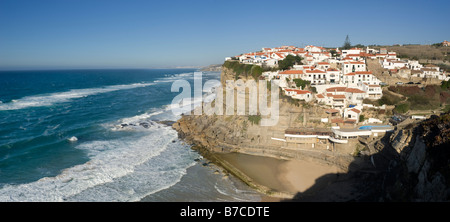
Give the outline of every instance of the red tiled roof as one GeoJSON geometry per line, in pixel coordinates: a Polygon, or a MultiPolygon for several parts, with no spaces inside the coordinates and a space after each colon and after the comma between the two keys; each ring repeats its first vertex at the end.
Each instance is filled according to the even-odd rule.
{"type": "Polygon", "coordinates": [[[360,113],[361,111],[357,109],[353,108],[348,111],[350,111],[357,112],[355,113],[360,113]]]}
{"type": "Polygon", "coordinates": [[[303,70],[285,70],[287,71],[283,71],[278,74],[303,74],[303,70]]]}
{"type": "Polygon", "coordinates": [[[310,91],[306,90],[291,89],[285,89],[285,91],[293,91],[297,93],[295,94],[303,94],[312,93],[310,91]]]}
{"type": "Polygon", "coordinates": [[[315,70],[305,70],[307,74],[308,73],[327,73],[324,71],[320,71],[322,70],[313,69],[315,70]]]}
{"type": "Polygon", "coordinates": [[[364,62],[356,61],[352,61],[349,63],[354,64],[366,64],[364,62]]]}
{"type": "Polygon", "coordinates": [[[346,91],[344,92],[357,93],[364,93],[366,92],[356,88],[348,88],[344,90],[346,91]]]}
{"type": "Polygon", "coordinates": [[[372,74],[372,72],[370,71],[356,71],[355,74],[372,74]]]}
{"type": "Polygon", "coordinates": [[[340,92],[344,92],[347,87],[330,87],[332,88],[327,88],[326,91],[329,92],[336,92],[334,91],[340,92]]]}

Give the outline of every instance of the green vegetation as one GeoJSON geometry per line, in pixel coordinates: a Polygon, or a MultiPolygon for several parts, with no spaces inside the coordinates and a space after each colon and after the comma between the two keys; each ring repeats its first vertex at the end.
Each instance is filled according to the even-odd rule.
{"type": "Polygon", "coordinates": [[[385,93],[384,91],[382,98],[378,100],[378,104],[379,106],[386,105],[395,105],[401,101],[403,99],[393,94],[385,93]]]}
{"type": "Polygon", "coordinates": [[[329,52],[331,53],[332,57],[336,57],[338,55],[336,50],[335,49],[331,49],[329,52]]]}
{"type": "Polygon", "coordinates": [[[297,87],[302,87],[302,89],[306,89],[305,88],[307,85],[309,86],[310,85],[310,81],[308,81],[301,79],[293,79],[293,80],[295,83],[297,87]]]}
{"type": "Polygon", "coordinates": [[[301,62],[302,58],[301,57],[297,55],[298,56],[287,55],[283,60],[279,61],[278,66],[280,70],[283,70],[290,69],[293,65],[298,64],[302,64],[301,62]]]}
{"type": "Polygon", "coordinates": [[[403,103],[396,105],[396,107],[394,108],[394,112],[395,111],[398,113],[402,113],[402,114],[407,112],[407,110],[408,112],[410,107],[409,103],[403,103]]]}
{"type": "Polygon", "coordinates": [[[248,119],[252,124],[259,124],[260,120],[261,120],[261,116],[259,115],[250,115],[249,114],[248,119]]]}
{"type": "Polygon", "coordinates": [[[390,86],[389,90],[402,95],[407,98],[405,102],[400,103],[400,101],[390,101],[388,105],[396,105],[394,111],[401,113],[406,113],[409,109],[414,110],[436,110],[440,109],[450,103],[450,98],[449,83],[444,81],[441,86],[433,85],[428,85],[422,88],[415,86],[390,86]]]}
{"type": "Polygon", "coordinates": [[[448,90],[450,87],[450,80],[448,81],[442,81],[441,84],[441,89],[444,90],[448,90]]]}
{"type": "Polygon", "coordinates": [[[367,150],[366,146],[363,145],[359,143],[358,142],[355,146],[355,148],[351,155],[355,157],[359,157],[360,156],[362,151],[366,151],[367,150]]]}
{"type": "Polygon", "coordinates": [[[346,50],[351,48],[351,44],[349,38],[349,36],[347,35],[343,45],[342,48],[342,50],[346,50]]]}
{"type": "Polygon", "coordinates": [[[363,122],[365,120],[365,116],[361,114],[359,117],[359,122],[363,122]]]}
{"type": "Polygon", "coordinates": [[[449,104],[445,106],[442,111],[446,113],[449,112],[450,112],[450,104],[449,104]]]}
{"type": "Polygon", "coordinates": [[[450,65],[449,65],[442,63],[438,63],[440,64],[435,64],[442,69],[447,72],[450,72],[450,65]]]}
{"type": "Polygon", "coordinates": [[[258,66],[259,65],[245,64],[240,63],[237,61],[226,61],[223,65],[223,67],[231,69],[235,74],[235,79],[237,80],[241,75],[241,77],[245,76],[247,79],[249,75],[250,76],[251,76],[256,80],[261,76],[263,71],[262,67],[258,66]]]}
{"type": "Polygon", "coordinates": [[[443,46],[442,42],[438,43],[435,43],[431,45],[435,47],[437,47],[435,48],[442,47],[443,46]]]}

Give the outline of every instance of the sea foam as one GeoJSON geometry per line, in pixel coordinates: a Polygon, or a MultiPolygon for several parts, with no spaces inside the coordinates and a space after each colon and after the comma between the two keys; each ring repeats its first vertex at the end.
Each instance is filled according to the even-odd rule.
{"type": "Polygon", "coordinates": [[[55,177],[46,177],[31,183],[15,185],[7,185],[0,189],[0,201],[128,201],[136,201],[153,192],[169,187],[178,182],[185,173],[187,168],[194,164],[193,158],[186,158],[186,155],[193,155],[186,149],[179,149],[180,143],[173,143],[177,138],[177,133],[170,127],[162,125],[156,129],[148,129],[148,133],[119,140],[92,141],[79,144],[76,148],[85,151],[90,159],[88,162],[68,168],[55,177]],[[116,195],[111,194],[116,191],[116,195]]]}
{"type": "Polygon", "coordinates": [[[14,110],[27,108],[32,107],[50,106],[59,103],[67,102],[73,99],[85,97],[93,95],[115,91],[149,86],[156,83],[133,83],[135,84],[119,85],[114,85],[103,87],[96,88],[74,89],[68,91],[62,92],[29,96],[24,97],[19,99],[14,99],[10,102],[4,103],[0,103],[0,110],[14,110]]]}

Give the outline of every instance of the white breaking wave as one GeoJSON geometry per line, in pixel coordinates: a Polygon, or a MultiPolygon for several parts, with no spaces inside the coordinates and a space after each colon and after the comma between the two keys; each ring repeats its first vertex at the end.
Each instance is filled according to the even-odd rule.
{"type": "Polygon", "coordinates": [[[68,139],[68,141],[73,142],[79,141],[78,140],[78,138],[74,136],[72,136],[72,137],[68,139]]]}
{"type": "Polygon", "coordinates": [[[60,92],[47,94],[28,96],[18,99],[13,100],[7,103],[0,103],[0,110],[14,110],[27,108],[32,107],[50,106],[57,103],[67,102],[72,99],[86,97],[92,95],[110,92],[120,90],[130,89],[134,88],[150,86],[156,83],[134,83],[136,84],[120,85],[114,85],[96,88],[77,89],[73,89],[65,92],[60,92]]]}
{"type": "Polygon", "coordinates": [[[7,185],[0,189],[0,201],[88,201],[136,201],[152,192],[169,187],[178,182],[185,173],[187,168],[192,165],[194,161],[186,162],[187,149],[180,149],[178,144],[174,143],[178,133],[169,127],[162,127],[155,129],[149,129],[149,134],[144,136],[133,139],[128,138],[119,140],[95,141],[79,144],[77,148],[86,151],[90,159],[87,163],[79,165],[66,169],[56,177],[46,177],[31,183],[16,185],[7,185]],[[110,195],[112,191],[117,193],[114,195],[110,195]],[[159,156],[165,151],[164,157],[159,156]]]}

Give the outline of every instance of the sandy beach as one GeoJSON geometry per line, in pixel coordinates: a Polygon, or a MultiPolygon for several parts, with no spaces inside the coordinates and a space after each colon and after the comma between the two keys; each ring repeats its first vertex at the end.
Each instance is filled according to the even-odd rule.
{"type": "MultiPolygon", "coordinates": [[[[282,193],[286,193],[294,195],[300,192],[304,192],[316,184],[316,180],[326,175],[334,175],[340,171],[337,167],[320,164],[306,161],[296,160],[284,160],[268,157],[257,156],[237,153],[228,153],[226,154],[218,154],[219,157],[227,162],[250,178],[251,178],[252,182],[282,193]]],[[[272,196],[268,196],[261,201],[278,201],[286,198],[275,198],[272,196]]]]}

